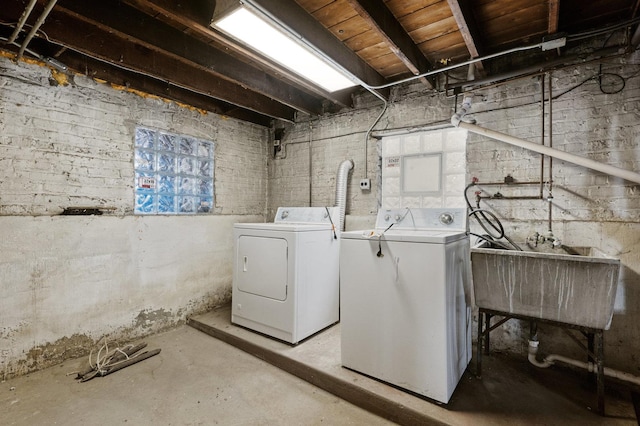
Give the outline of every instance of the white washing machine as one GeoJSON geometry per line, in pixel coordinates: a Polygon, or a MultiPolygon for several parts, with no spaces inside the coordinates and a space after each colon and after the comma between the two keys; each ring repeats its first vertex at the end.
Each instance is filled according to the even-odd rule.
{"type": "Polygon", "coordinates": [[[341,358],[343,366],[442,403],[447,403],[471,359],[470,252],[465,209],[409,209],[379,210],[375,230],[342,232],[340,257],[341,303],[341,358]]]}
{"type": "Polygon", "coordinates": [[[232,323],[239,325],[287,342],[295,344],[307,337],[339,321],[339,260],[340,234],[334,225],[339,218],[339,208],[311,207],[286,208],[280,207],[273,223],[234,223],[235,250],[232,293],[232,323]]]}

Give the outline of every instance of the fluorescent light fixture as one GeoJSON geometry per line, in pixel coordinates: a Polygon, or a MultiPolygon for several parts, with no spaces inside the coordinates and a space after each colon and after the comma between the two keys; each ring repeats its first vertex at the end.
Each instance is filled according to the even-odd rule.
{"type": "Polygon", "coordinates": [[[330,92],[341,90],[357,84],[321,57],[318,53],[313,51],[300,40],[296,40],[292,35],[243,6],[225,16],[213,25],[273,60],[330,92]]]}

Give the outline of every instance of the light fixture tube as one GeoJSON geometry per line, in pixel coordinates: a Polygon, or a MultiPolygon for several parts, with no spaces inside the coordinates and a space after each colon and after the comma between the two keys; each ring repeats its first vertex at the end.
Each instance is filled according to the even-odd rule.
{"type": "Polygon", "coordinates": [[[257,51],[283,66],[291,70],[326,90],[332,92],[355,86],[357,83],[324,59],[321,55],[293,34],[263,15],[258,11],[244,5],[212,23],[215,27],[246,44],[257,51]]]}

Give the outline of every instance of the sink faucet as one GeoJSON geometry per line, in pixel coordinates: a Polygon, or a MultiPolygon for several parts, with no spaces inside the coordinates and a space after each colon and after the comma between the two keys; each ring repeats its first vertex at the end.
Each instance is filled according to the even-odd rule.
{"type": "Polygon", "coordinates": [[[543,243],[545,240],[544,236],[541,235],[537,232],[533,233],[535,234],[530,235],[527,239],[527,243],[532,242],[535,248],[536,247],[538,246],[538,243],[543,243]]]}
{"type": "Polygon", "coordinates": [[[527,238],[527,243],[533,243],[533,247],[538,247],[538,244],[549,243],[552,248],[560,247],[563,243],[559,239],[555,237],[550,230],[546,235],[541,235],[540,233],[536,232],[527,238]]]}
{"type": "Polygon", "coordinates": [[[555,237],[551,231],[548,232],[547,236],[543,237],[546,242],[550,242],[552,248],[556,248],[561,246],[562,244],[563,243],[559,239],[555,237]]]}

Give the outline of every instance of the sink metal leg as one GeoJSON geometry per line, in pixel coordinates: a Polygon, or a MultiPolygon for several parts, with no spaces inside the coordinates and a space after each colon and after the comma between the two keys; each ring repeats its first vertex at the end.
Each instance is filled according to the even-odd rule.
{"type": "Polygon", "coordinates": [[[485,313],[485,345],[484,349],[486,355],[489,355],[490,351],[490,339],[491,323],[491,319],[492,315],[488,313],[485,313]]]}
{"type": "Polygon", "coordinates": [[[476,376],[481,379],[482,357],[483,335],[483,320],[484,314],[481,308],[480,310],[479,308],[478,321],[477,347],[476,350],[476,376]]]}
{"type": "Polygon", "coordinates": [[[603,415],[605,414],[604,386],[604,347],[603,330],[598,330],[595,334],[596,341],[595,344],[597,348],[596,362],[597,366],[597,410],[598,414],[603,415]]]}
{"type": "MultiPolygon", "coordinates": [[[[588,362],[592,362],[595,368],[593,372],[589,374],[589,381],[595,381],[597,393],[597,413],[604,416],[605,412],[605,400],[604,389],[605,385],[604,364],[604,330],[578,326],[547,320],[544,322],[563,327],[563,329],[580,347],[588,352],[588,362]],[[566,330],[565,327],[580,330],[587,339],[587,346],[566,330]]],[[[482,359],[483,355],[489,355],[490,349],[490,332],[512,318],[516,318],[530,321],[530,336],[533,340],[537,335],[537,322],[543,320],[522,315],[516,315],[506,312],[502,312],[479,308],[478,323],[478,338],[476,358],[476,374],[480,379],[482,368],[482,359]],[[491,326],[491,320],[492,316],[504,317],[491,326]]],[[[635,407],[640,413],[640,395],[635,395],[636,400],[635,407]]]]}
{"type": "MultiPolygon", "coordinates": [[[[585,333],[587,340],[587,362],[591,362],[596,363],[597,361],[597,356],[594,343],[594,333],[592,332],[585,333]]],[[[597,381],[597,372],[592,373],[594,374],[589,374],[590,379],[595,385],[597,381]]]]}

